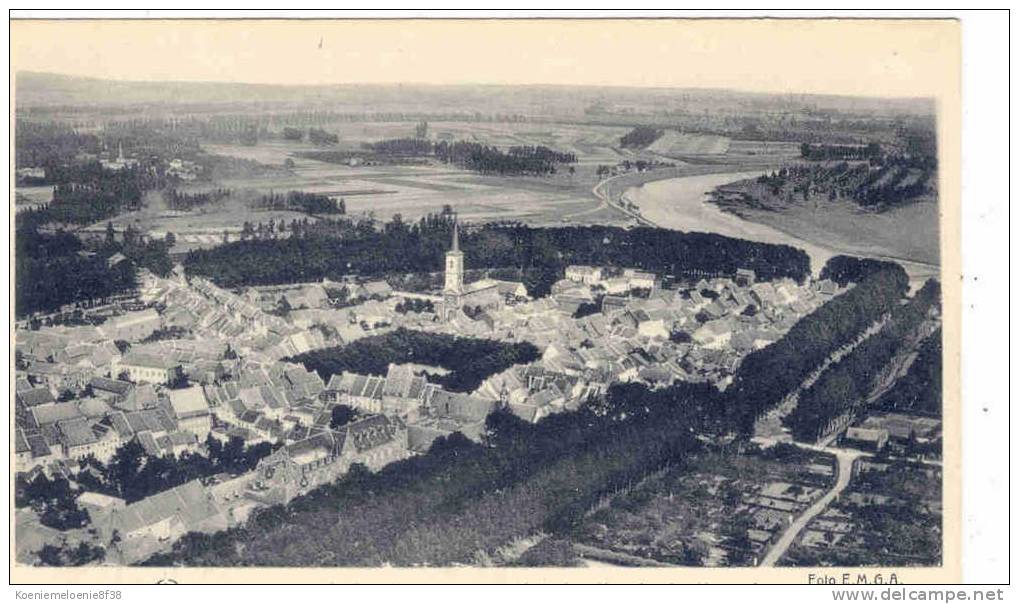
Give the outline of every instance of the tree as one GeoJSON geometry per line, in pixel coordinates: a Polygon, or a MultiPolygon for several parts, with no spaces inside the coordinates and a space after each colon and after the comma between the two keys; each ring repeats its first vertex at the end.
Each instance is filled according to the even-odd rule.
{"type": "Polygon", "coordinates": [[[105,235],[105,242],[108,246],[112,246],[116,244],[115,237],[115,231],[112,222],[108,221],[106,226],[105,235]]]}
{"type": "Polygon", "coordinates": [[[357,411],[353,408],[346,405],[337,405],[331,410],[330,428],[335,429],[341,427],[350,423],[356,419],[358,415],[357,411]]]}

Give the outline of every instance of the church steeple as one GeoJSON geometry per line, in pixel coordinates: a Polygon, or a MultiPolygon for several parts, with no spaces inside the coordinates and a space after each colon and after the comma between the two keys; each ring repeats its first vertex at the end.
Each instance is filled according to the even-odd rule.
{"type": "Polygon", "coordinates": [[[464,273],[464,254],[459,248],[459,240],[458,225],[454,221],[451,249],[446,253],[444,286],[443,291],[443,318],[448,321],[462,305],[464,291],[463,287],[464,273]]]}

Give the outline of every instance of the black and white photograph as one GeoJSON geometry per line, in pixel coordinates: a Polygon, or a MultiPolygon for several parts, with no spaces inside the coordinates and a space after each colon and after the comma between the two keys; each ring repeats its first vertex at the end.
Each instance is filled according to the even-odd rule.
{"type": "Polygon", "coordinates": [[[959,26],[955,20],[413,19],[14,19],[11,32],[11,562],[13,573],[42,583],[76,581],[289,582],[299,570],[327,582],[440,569],[518,583],[540,576],[579,581],[818,582],[851,567],[870,581],[952,582],[960,578],[959,275],[959,26]]]}

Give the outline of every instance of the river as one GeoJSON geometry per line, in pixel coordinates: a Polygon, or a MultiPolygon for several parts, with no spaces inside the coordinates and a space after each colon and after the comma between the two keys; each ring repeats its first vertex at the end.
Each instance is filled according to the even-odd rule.
{"type": "MultiPolygon", "coordinates": [[[[810,258],[812,270],[815,276],[832,256],[844,253],[855,255],[852,251],[838,250],[818,245],[772,227],[746,220],[727,212],[708,202],[710,192],[719,186],[761,175],[764,171],[748,171],[680,177],[650,182],[628,189],[622,197],[636,204],[642,217],[660,227],[690,232],[709,232],[737,238],[775,244],[785,244],[804,250],[810,258]]],[[[887,258],[901,264],[910,276],[911,280],[918,283],[938,273],[937,267],[899,259],[887,258]]]]}

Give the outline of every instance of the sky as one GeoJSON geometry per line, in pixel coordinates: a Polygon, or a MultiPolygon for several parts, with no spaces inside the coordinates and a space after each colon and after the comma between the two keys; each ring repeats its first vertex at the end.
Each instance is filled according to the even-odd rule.
{"type": "Polygon", "coordinates": [[[13,21],[11,25],[12,69],[125,80],[213,81],[282,84],[402,83],[454,84],[551,84],[720,88],[761,92],[839,94],[870,96],[939,96],[958,68],[958,25],[955,21],[855,20],[560,20],[218,20],[87,20],[13,21]]]}

